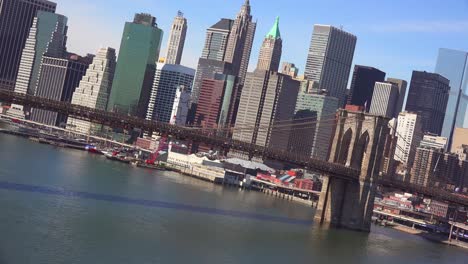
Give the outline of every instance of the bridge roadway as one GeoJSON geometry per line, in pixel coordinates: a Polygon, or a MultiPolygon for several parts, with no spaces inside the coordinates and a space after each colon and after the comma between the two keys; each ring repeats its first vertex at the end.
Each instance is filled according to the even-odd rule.
{"type": "MultiPolygon", "coordinates": [[[[248,153],[252,155],[279,161],[283,161],[292,164],[334,177],[340,178],[350,181],[359,181],[360,171],[346,166],[316,159],[305,157],[281,150],[266,148],[248,143],[215,135],[211,132],[207,133],[196,129],[178,126],[160,122],[147,120],[91,108],[72,104],[67,102],[63,102],[14,92],[0,89],[0,102],[16,104],[63,113],[69,115],[85,120],[113,127],[118,127],[126,129],[139,128],[148,132],[154,132],[184,140],[190,140],[194,142],[201,142],[210,146],[217,147],[227,150],[231,149],[248,153]]],[[[403,182],[398,182],[387,180],[383,180],[387,177],[383,177],[376,183],[382,186],[414,192],[456,204],[468,206],[468,198],[463,196],[457,195],[438,188],[430,188],[403,182]]]]}
{"type": "Polygon", "coordinates": [[[302,157],[286,151],[267,148],[244,142],[215,135],[211,132],[207,133],[196,129],[178,126],[160,122],[147,120],[135,117],[123,115],[68,103],[29,95],[22,94],[0,89],[0,102],[10,103],[58,112],[76,117],[77,118],[113,127],[118,127],[126,129],[139,128],[148,132],[155,132],[182,140],[190,140],[194,142],[199,142],[214,147],[218,147],[225,150],[231,149],[248,153],[254,156],[262,157],[274,160],[287,162],[302,167],[306,167],[320,173],[324,173],[348,180],[357,181],[359,177],[359,171],[345,166],[307,157],[302,157]]]}

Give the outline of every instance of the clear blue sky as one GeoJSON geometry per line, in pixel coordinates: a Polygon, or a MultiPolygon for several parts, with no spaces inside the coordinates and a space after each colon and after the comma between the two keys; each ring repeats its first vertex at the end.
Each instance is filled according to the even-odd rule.
{"type": "MultiPolygon", "coordinates": [[[[250,0],[254,18],[258,23],[250,64],[251,70],[256,63],[261,41],[272,25],[276,16],[280,16],[280,27],[283,40],[283,53],[282,60],[296,63],[303,72],[312,31],[313,24],[330,24],[336,26],[343,26],[345,30],[355,34],[358,38],[354,59],[354,63],[376,67],[386,72],[388,76],[410,80],[412,70],[421,70],[434,71],[438,50],[442,47],[463,50],[468,50],[468,0],[361,0],[357,1],[341,0],[297,0],[293,1],[275,0],[250,0]]],[[[145,12],[156,16],[159,27],[164,30],[164,39],[162,45],[161,56],[165,55],[165,49],[171,23],[178,10],[182,10],[187,18],[189,27],[182,64],[195,68],[202,50],[206,29],[223,17],[234,19],[244,0],[55,0],[58,4],[57,12],[69,17],[68,50],[79,54],[94,53],[100,46],[109,46],[118,49],[125,21],[132,21],[134,13],[145,12]]]]}

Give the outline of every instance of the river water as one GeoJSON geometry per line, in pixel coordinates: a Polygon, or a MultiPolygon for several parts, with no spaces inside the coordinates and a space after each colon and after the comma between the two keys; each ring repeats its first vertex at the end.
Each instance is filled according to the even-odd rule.
{"type": "Polygon", "coordinates": [[[217,186],[171,172],[156,172],[110,161],[101,156],[34,143],[26,139],[0,134],[0,264],[13,263],[381,263],[468,263],[468,251],[430,242],[422,238],[393,230],[374,226],[370,234],[340,230],[323,230],[312,223],[314,212],[310,207],[288,202],[258,193],[217,186]]]}

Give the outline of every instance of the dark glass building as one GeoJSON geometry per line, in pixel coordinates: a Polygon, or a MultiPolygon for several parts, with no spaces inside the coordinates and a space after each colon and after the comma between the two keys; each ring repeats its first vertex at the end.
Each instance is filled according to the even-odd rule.
{"type": "Polygon", "coordinates": [[[13,90],[15,86],[15,82],[17,77],[22,53],[32,25],[38,10],[41,10],[49,12],[55,12],[56,7],[56,3],[44,0],[0,0],[0,89],[4,89],[13,90]]]}
{"type": "Polygon", "coordinates": [[[347,104],[352,105],[362,106],[366,106],[364,111],[369,112],[370,110],[371,102],[373,95],[374,87],[376,82],[383,82],[385,79],[386,73],[381,71],[378,69],[371,67],[359,65],[355,65],[353,75],[350,91],[347,104]]]}
{"type": "MultiPolygon", "coordinates": [[[[37,96],[64,102],[71,102],[74,93],[84,75],[85,75],[89,65],[92,61],[92,56],[82,57],[75,54],[69,54],[64,58],[49,57],[46,54],[43,58],[41,66],[41,72],[37,88],[35,94],[37,96]]],[[[40,109],[32,109],[30,119],[33,121],[53,126],[58,126],[66,124],[67,120],[67,116],[56,112],[40,109]]]]}
{"type": "Polygon", "coordinates": [[[156,18],[148,14],[136,14],[133,22],[126,22],[121,42],[117,64],[107,110],[119,113],[145,118],[150,97],[156,68],[156,63],[159,57],[161,43],[163,32],[156,24],[156,18]]]}
{"type": "Polygon", "coordinates": [[[406,111],[418,113],[422,119],[422,129],[425,133],[429,132],[434,134],[441,135],[443,125],[449,96],[450,85],[448,79],[438,74],[418,71],[413,71],[406,107],[406,111]]]}

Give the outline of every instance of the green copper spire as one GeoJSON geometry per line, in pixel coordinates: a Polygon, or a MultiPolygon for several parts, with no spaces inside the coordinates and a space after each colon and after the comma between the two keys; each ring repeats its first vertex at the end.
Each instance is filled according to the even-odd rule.
{"type": "Polygon", "coordinates": [[[276,17],[275,23],[269,32],[266,36],[267,38],[270,37],[276,39],[280,39],[281,37],[279,27],[279,17],[276,17]]]}

